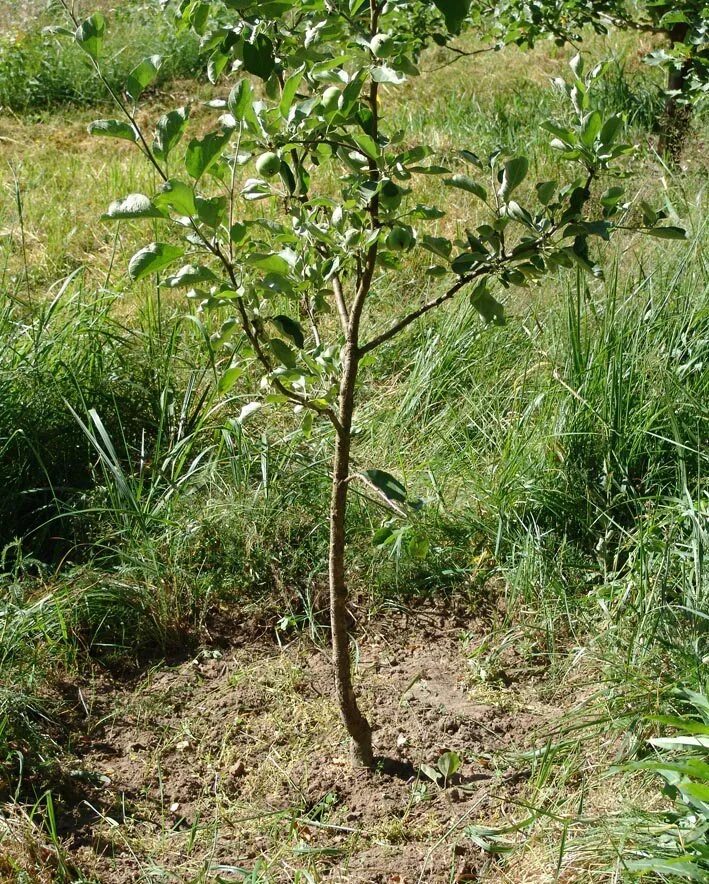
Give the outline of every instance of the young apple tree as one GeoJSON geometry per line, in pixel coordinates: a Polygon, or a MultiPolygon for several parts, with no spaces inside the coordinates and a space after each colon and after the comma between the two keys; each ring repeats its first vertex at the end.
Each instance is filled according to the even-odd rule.
{"type": "MultiPolygon", "coordinates": [[[[392,107],[399,87],[418,74],[416,57],[433,32],[457,33],[469,8],[462,0],[185,0],[180,7],[181,20],[198,31],[210,55],[208,76],[218,85],[227,74],[234,82],[224,98],[206,103],[217,119],[200,134],[184,139],[190,117],[189,105],[165,112],[150,128],[138,124],[137,104],[159,69],[160,58],[147,58],[132,72],[122,94],[113,93],[123,118],[94,121],[91,132],[133,141],[156,173],[153,193],[127,195],[109,205],[108,220],[148,219],[164,233],[131,257],[127,270],[134,281],[159,273],[159,285],[184,289],[202,308],[224,318],[219,340],[243,335],[240,356],[261,374],[259,404],[295,409],[308,427],[314,419],[328,423],[332,440],[329,567],[332,654],[336,697],[357,764],[373,766],[372,729],[356,700],[350,655],[345,518],[350,484],[360,480],[403,517],[410,503],[402,483],[383,469],[353,469],[353,431],[360,367],[411,325],[456,298],[468,297],[486,321],[504,321],[498,291],[532,285],[562,267],[600,276],[591,246],[630,222],[619,167],[634,148],[619,141],[624,125],[619,115],[604,118],[594,101],[594,86],[602,71],[601,64],[585,74],[580,57],[573,60],[569,82],[557,81],[569,104],[569,122],[545,125],[569,170],[563,181],[528,182],[530,162],[524,154],[497,150],[483,161],[465,144],[439,161],[432,146],[416,143],[411,132],[396,128],[392,107]],[[383,284],[415,261],[422,270],[419,290],[400,295],[398,316],[380,309],[383,284]],[[427,183],[436,178],[465,194],[469,202],[464,219],[448,218],[444,207],[426,201],[427,183]]],[[[75,23],[75,38],[100,75],[105,20],[99,13],[75,23]]],[[[659,237],[682,238],[682,230],[659,223],[664,217],[645,206],[643,229],[659,237]]],[[[243,363],[233,364],[234,347],[224,350],[222,389],[251,374],[243,363]]],[[[395,529],[384,525],[377,539],[383,544],[395,529]]]]}

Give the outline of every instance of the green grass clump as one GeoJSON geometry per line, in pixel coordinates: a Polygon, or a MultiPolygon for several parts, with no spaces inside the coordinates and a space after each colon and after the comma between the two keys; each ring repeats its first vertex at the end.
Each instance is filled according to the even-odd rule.
{"type": "MultiPolygon", "coordinates": [[[[0,22],[0,107],[16,112],[42,113],[57,105],[93,105],[106,102],[105,88],[81,54],[66,51],[66,38],[58,37],[38,26],[37,17],[2,33],[0,22]]],[[[190,32],[178,29],[170,16],[161,12],[157,0],[146,2],[131,1],[106,11],[110,26],[103,70],[111,87],[120,93],[130,71],[146,56],[157,54],[164,58],[160,74],[153,88],[158,88],[173,79],[192,76],[201,63],[198,42],[190,32]]],[[[50,29],[54,25],[66,27],[67,21],[58,5],[53,5],[48,12],[38,16],[40,24],[50,29]]]]}
{"type": "Polygon", "coordinates": [[[8,292],[0,317],[0,477],[4,490],[0,507],[0,547],[21,536],[31,535],[30,545],[45,556],[56,558],[66,553],[68,538],[59,539],[56,530],[46,525],[70,500],[93,484],[93,456],[88,442],[70,409],[82,412],[88,407],[97,408],[111,427],[117,427],[118,414],[127,445],[138,451],[145,433],[153,433],[157,395],[154,379],[141,357],[139,338],[124,331],[110,318],[112,295],[83,293],[80,286],[77,291],[68,290],[33,311],[8,292]]]}

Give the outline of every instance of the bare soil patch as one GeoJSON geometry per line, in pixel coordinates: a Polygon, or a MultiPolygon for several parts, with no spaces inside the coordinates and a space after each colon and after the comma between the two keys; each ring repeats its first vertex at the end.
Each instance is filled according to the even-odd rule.
{"type": "Polygon", "coordinates": [[[432,609],[416,613],[390,612],[362,628],[358,646],[360,683],[364,703],[376,725],[374,743],[380,762],[376,773],[352,769],[331,694],[328,652],[303,635],[281,648],[268,636],[255,640],[250,631],[228,649],[205,649],[194,659],[148,671],[135,684],[112,682],[105,676],[81,689],[82,731],[73,744],[75,793],[56,798],[59,835],[73,864],[93,880],[114,884],[159,880],[196,881],[268,881],[391,882],[500,880],[491,861],[466,834],[467,825],[491,822],[525,788],[525,765],[510,766],[509,757],[534,744],[536,731],[556,721],[561,710],[540,698],[541,677],[511,658],[514,685],[490,687],[471,676],[470,652],[481,624],[451,619],[432,609]],[[446,789],[434,783],[419,771],[450,749],[463,758],[462,769],[446,789]]]}

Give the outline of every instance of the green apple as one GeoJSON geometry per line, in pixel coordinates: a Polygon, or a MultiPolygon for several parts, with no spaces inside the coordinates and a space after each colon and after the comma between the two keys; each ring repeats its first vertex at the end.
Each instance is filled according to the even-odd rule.
{"type": "Polygon", "coordinates": [[[393,251],[407,251],[412,248],[414,241],[413,233],[409,227],[397,225],[392,228],[387,237],[386,242],[387,247],[393,251]]]}
{"type": "Polygon", "coordinates": [[[341,93],[337,86],[329,86],[324,92],[322,98],[322,105],[325,111],[329,113],[338,110],[338,104],[341,93]]]}
{"type": "Polygon", "coordinates": [[[392,55],[395,49],[394,39],[392,33],[378,33],[370,40],[370,48],[373,55],[378,58],[386,58],[392,55]]]}
{"type": "Polygon", "coordinates": [[[281,164],[281,160],[276,153],[270,151],[262,154],[256,159],[256,168],[258,172],[262,177],[267,178],[271,177],[278,173],[281,164]]]}

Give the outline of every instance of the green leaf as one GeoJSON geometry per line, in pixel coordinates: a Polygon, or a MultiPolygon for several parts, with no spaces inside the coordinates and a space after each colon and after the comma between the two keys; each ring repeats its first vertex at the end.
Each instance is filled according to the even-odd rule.
{"type": "Polygon", "coordinates": [[[103,220],[133,219],[154,218],[165,218],[166,216],[148,197],[142,194],[136,193],[115,201],[110,204],[107,211],[102,217],[103,220]]]}
{"type": "Polygon", "coordinates": [[[295,98],[299,86],[305,73],[301,70],[296,72],[288,78],[284,84],[279,105],[279,110],[283,118],[287,118],[289,112],[295,98]]]}
{"type": "Polygon", "coordinates": [[[152,147],[157,159],[166,160],[171,152],[179,142],[185,130],[189,116],[189,107],[182,107],[164,114],[158,121],[152,147]]]}
{"type": "Polygon", "coordinates": [[[527,174],[529,166],[528,160],[525,156],[520,156],[507,161],[504,165],[502,182],[499,191],[500,198],[506,201],[510,195],[524,180],[527,174]]]}
{"type": "Polygon", "coordinates": [[[692,782],[679,784],[679,787],[683,795],[695,801],[703,803],[709,803],[709,784],[703,783],[692,782]]]}
{"type": "Polygon", "coordinates": [[[572,57],[573,58],[569,61],[569,65],[575,76],[579,78],[583,75],[584,63],[582,56],[578,53],[572,57]]]}
{"type": "Polygon", "coordinates": [[[415,559],[420,561],[425,559],[430,549],[430,542],[425,538],[415,534],[413,534],[410,538],[407,545],[407,550],[410,556],[415,559]]]}
{"type": "Polygon", "coordinates": [[[479,157],[475,153],[471,151],[463,148],[460,152],[461,157],[465,160],[478,168],[482,170],[484,168],[482,162],[479,157]]]}
{"type": "Polygon", "coordinates": [[[575,237],[574,245],[565,249],[566,254],[579,266],[586,272],[597,278],[603,278],[603,273],[602,268],[597,264],[593,264],[589,256],[587,238],[583,234],[575,237]]]}
{"type": "Polygon", "coordinates": [[[264,199],[271,197],[273,193],[268,183],[260,179],[247,179],[244,183],[241,193],[244,198],[249,201],[254,201],[264,199]]]}
{"type": "Polygon", "coordinates": [[[445,217],[446,213],[444,211],[433,206],[429,206],[421,204],[417,204],[408,214],[408,217],[414,219],[435,220],[445,217]]]}
{"type": "Polygon", "coordinates": [[[459,755],[453,751],[449,751],[442,754],[439,758],[436,765],[446,781],[456,773],[462,765],[462,761],[459,755]]]}
{"type": "Polygon", "coordinates": [[[446,237],[436,237],[425,234],[420,241],[421,245],[433,253],[445,259],[449,258],[452,248],[452,243],[446,237]]]}
{"type": "Polygon", "coordinates": [[[381,66],[374,67],[371,72],[371,77],[374,82],[381,83],[385,83],[398,85],[404,82],[406,78],[404,76],[393,69],[385,65],[379,65],[381,66]]]}
{"type": "Polygon", "coordinates": [[[275,253],[271,254],[258,253],[254,253],[244,257],[243,260],[250,265],[267,272],[272,272],[282,274],[287,274],[290,270],[290,266],[287,260],[279,254],[275,253]]]}
{"type": "Polygon", "coordinates": [[[691,861],[688,856],[683,856],[673,859],[654,858],[639,860],[624,860],[624,867],[629,871],[654,873],[658,875],[675,877],[706,884],[707,878],[706,869],[691,861]]]}
{"type": "Polygon", "coordinates": [[[593,110],[583,118],[580,136],[583,143],[589,147],[593,144],[602,127],[602,118],[599,110],[593,110]]]}
{"type": "Polygon", "coordinates": [[[557,182],[553,180],[547,181],[536,184],[536,190],[538,199],[541,204],[545,206],[550,203],[556,192],[557,182]]]}
{"type": "Polygon", "coordinates": [[[460,275],[466,274],[474,267],[487,259],[487,255],[484,256],[478,253],[464,252],[455,257],[451,264],[452,271],[460,275]]]}
{"type": "Polygon", "coordinates": [[[483,201],[487,200],[487,191],[483,186],[468,176],[460,174],[456,174],[448,178],[444,179],[444,184],[464,190],[473,194],[483,201]]]}
{"type": "MultiPolygon", "coordinates": [[[[689,23],[690,21],[687,16],[686,13],[679,9],[675,9],[664,14],[660,20],[659,25],[661,28],[665,29],[675,24],[684,23],[689,23]]],[[[664,5],[659,3],[658,2],[657,6],[664,5]]]]}
{"type": "Polygon", "coordinates": [[[295,355],[289,346],[284,342],[278,338],[272,338],[269,342],[270,348],[278,360],[288,368],[295,368],[297,363],[295,355]]]}
{"type": "Polygon", "coordinates": [[[551,121],[545,121],[540,124],[542,129],[548,131],[554,135],[562,142],[564,146],[570,147],[574,143],[575,139],[573,130],[562,127],[551,121]]]}
{"type": "Polygon", "coordinates": [[[376,159],[380,156],[380,151],[378,146],[372,137],[363,133],[353,134],[352,139],[363,154],[372,159],[376,159]]]}
{"type": "Polygon", "coordinates": [[[680,735],[675,737],[657,738],[653,738],[648,741],[651,745],[660,748],[671,748],[689,746],[709,749],[709,737],[701,735],[680,735]]]}
{"type": "Polygon", "coordinates": [[[440,771],[435,768],[431,765],[427,764],[421,764],[420,770],[428,779],[437,784],[441,777],[440,771]]]}
{"type": "Polygon", "coordinates": [[[237,419],[237,423],[241,425],[252,415],[263,407],[262,403],[254,401],[243,406],[237,419]]]}
{"type": "Polygon", "coordinates": [[[619,201],[623,198],[625,192],[623,186],[612,186],[603,193],[600,199],[602,205],[607,208],[612,208],[617,205],[619,201]]]}
{"type": "Polygon", "coordinates": [[[140,250],[130,259],[128,270],[129,274],[135,282],[152,273],[157,272],[181,257],[185,253],[182,248],[170,244],[154,242],[140,250]]]}
{"type": "Polygon", "coordinates": [[[481,315],[486,322],[501,325],[505,325],[504,309],[503,305],[494,298],[487,289],[487,280],[484,280],[477,284],[471,293],[470,298],[472,304],[481,315]]]}
{"type": "Polygon", "coordinates": [[[248,233],[248,229],[247,225],[241,222],[235,222],[230,229],[230,238],[231,242],[237,245],[241,244],[246,240],[248,233]]]}
{"type": "Polygon", "coordinates": [[[215,350],[220,348],[234,336],[238,330],[240,326],[239,322],[235,319],[232,318],[225,321],[220,327],[219,331],[210,336],[210,340],[215,350]]]}
{"type": "Polygon", "coordinates": [[[296,321],[286,315],[281,314],[271,318],[271,320],[281,333],[285,335],[291,339],[299,349],[303,349],[305,341],[303,331],[301,325],[296,321]]]}
{"type": "Polygon", "coordinates": [[[219,158],[230,137],[229,131],[218,131],[209,133],[202,139],[193,139],[189,144],[185,156],[185,166],[189,174],[197,181],[219,158]]]}
{"type": "Polygon", "coordinates": [[[244,68],[247,72],[251,73],[265,81],[269,78],[275,67],[274,47],[270,38],[263,34],[259,34],[253,42],[246,42],[243,47],[243,53],[242,53],[244,68]]]}
{"type": "Polygon", "coordinates": [[[199,220],[208,227],[215,229],[222,223],[226,216],[227,204],[227,196],[218,196],[210,198],[206,198],[195,196],[195,203],[199,220]]]}
{"type": "Polygon", "coordinates": [[[681,240],[687,240],[687,234],[684,229],[676,226],[664,226],[662,227],[656,227],[642,231],[642,232],[655,237],[664,239],[681,240]]]}
{"type": "Polygon", "coordinates": [[[181,215],[188,216],[193,216],[197,214],[194,191],[190,186],[176,179],[170,179],[164,183],[160,191],[153,197],[153,203],[160,208],[165,207],[169,207],[181,215]]]}
{"type": "Polygon", "coordinates": [[[470,5],[470,0],[434,0],[434,3],[443,15],[445,20],[447,29],[454,34],[460,33],[462,25],[469,11],[470,5]]]}
{"type": "Polygon", "coordinates": [[[220,77],[229,60],[229,55],[221,50],[215,50],[209,58],[207,68],[207,77],[211,83],[216,84],[220,77]]]}
{"type": "Polygon", "coordinates": [[[106,22],[105,17],[98,11],[76,28],[75,39],[78,44],[94,61],[98,60],[101,52],[106,26],[106,22]]]}
{"type": "Polygon", "coordinates": [[[617,137],[623,126],[623,119],[618,115],[613,115],[605,121],[600,131],[599,138],[600,143],[605,147],[609,147],[617,137]]]}
{"type": "Polygon", "coordinates": [[[47,35],[69,37],[75,37],[75,31],[67,27],[56,25],[50,25],[42,28],[42,34],[47,35]]]}
{"type": "Polygon", "coordinates": [[[376,547],[381,547],[386,545],[390,542],[394,535],[393,529],[389,525],[384,525],[375,532],[372,537],[372,545],[376,547]]]}
{"type": "Polygon", "coordinates": [[[407,494],[405,486],[389,473],[385,471],[376,469],[362,471],[362,475],[384,495],[385,499],[399,503],[405,503],[407,498],[407,494]]]}
{"type": "Polygon", "coordinates": [[[110,119],[104,120],[97,120],[90,123],[88,127],[88,132],[92,135],[103,136],[128,140],[133,142],[137,141],[137,136],[136,132],[132,126],[126,122],[120,120],[110,119]]]}
{"type": "Polygon", "coordinates": [[[246,123],[255,132],[259,132],[259,123],[258,118],[253,106],[254,99],[253,92],[250,82],[246,79],[242,79],[235,84],[230,93],[228,101],[229,110],[237,121],[246,123]]]}
{"type": "Polygon", "coordinates": [[[645,224],[649,227],[654,226],[659,219],[659,213],[648,203],[644,200],[640,200],[639,204],[645,224]]]}
{"type": "Polygon", "coordinates": [[[165,281],[165,285],[171,288],[194,287],[202,283],[213,283],[219,278],[208,268],[201,266],[196,266],[188,264],[182,267],[175,275],[168,277],[165,281]]]}
{"type": "Polygon", "coordinates": [[[131,72],[126,80],[125,91],[133,102],[137,102],[144,91],[156,78],[162,64],[162,58],[158,55],[153,55],[140,62],[131,72]]]}
{"type": "Polygon", "coordinates": [[[507,204],[506,209],[506,216],[514,220],[524,224],[530,228],[535,229],[533,220],[529,212],[521,206],[515,201],[510,200],[507,204]]]}
{"type": "Polygon", "coordinates": [[[209,15],[210,7],[209,3],[201,0],[193,0],[188,5],[183,15],[185,19],[200,36],[204,34],[209,15]]]}
{"type": "Polygon", "coordinates": [[[237,366],[229,367],[220,378],[218,385],[218,391],[221,395],[227,393],[234,385],[244,373],[244,369],[237,366]]]}
{"type": "MultiPolygon", "coordinates": [[[[682,760],[673,762],[667,761],[646,761],[631,762],[620,769],[625,770],[649,770],[660,774],[666,779],[672,779],[672,774],[679,773],[689,777],[701,778],[709,782],[709,765],[698,758],[689,756],[682,760]]],[[[682,720],[682,726],[686,725],[686,720],[682,720]]],[[[655,720],[653,716],[651,720],[655,720]]]]}

